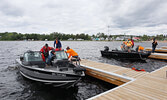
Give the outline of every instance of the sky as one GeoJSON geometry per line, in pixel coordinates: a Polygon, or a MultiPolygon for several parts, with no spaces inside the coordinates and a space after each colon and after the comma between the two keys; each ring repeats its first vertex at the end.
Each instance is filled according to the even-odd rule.
{"type": "Polygon", "coordinates": [[[167,0],[0,0],[0,32],[12,32],[27,33],[31,33],[48,34],[54,32],[58,32],[68,34],[76,34],[85,33],[90,35],[102,32],[106,34],[113,35],[119,34],[136,35],[144,35],[142,34],[151,35],[155,35],[162,34],[167,35],[167,0]]]}

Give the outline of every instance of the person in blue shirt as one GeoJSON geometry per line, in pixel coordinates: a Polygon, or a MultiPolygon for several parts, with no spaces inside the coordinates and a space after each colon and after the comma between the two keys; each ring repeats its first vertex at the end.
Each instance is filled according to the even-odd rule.
{"type": "Polygon", "coordinates": [[[57,37],[56,40],[54,42],[54,49],[55,47],[55,43],[56,45],[56,51],[61,50],[62,46],[60,41],[57,37]]]}
{"type": "Polygon", "coordinates": [[[50,52],[50,55],[48,56],[48,60],[47,64],[50,65],[52,65],[51,61],[54,59],[56,53],[54,49],[50,52]]]}

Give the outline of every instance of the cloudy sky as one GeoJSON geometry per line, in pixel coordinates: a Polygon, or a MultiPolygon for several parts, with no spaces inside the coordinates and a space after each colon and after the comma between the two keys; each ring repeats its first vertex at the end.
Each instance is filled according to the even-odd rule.
{"type": "Polygon", "coordinates": [[[32,33],[49,33],[53,32],[72,33],[76,34],[79,33],[95,34],[99,32],[103,32],[107,34],[120,34],[124,34],[124,33],[133,35],[136,34],[145,34],[150,35],[163,34],[167,35],[167,0],[0,0],[0,32],[9,32],[32,33]]]}

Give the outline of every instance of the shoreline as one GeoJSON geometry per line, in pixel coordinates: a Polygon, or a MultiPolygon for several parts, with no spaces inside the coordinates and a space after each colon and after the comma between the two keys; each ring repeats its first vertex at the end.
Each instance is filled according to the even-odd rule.
{"type": "MultiPolygon", "coordinates": [[[[107,40],[100,40],[95,42],[121,42],[121,41],[107,41],[107,40]]],[[[0,40],[0,41],[25,41],[25,40],[0,40]]],[[[164,41],[156,41],[160,43],[167,43],[167,41],[165,40],[164,41]]],[[[152,42],[152,40],[151,41],[134,41],[134,42],[152,42]]],[[[84,41],[92,41],[92,40],[83,40],[83,43],[84,41]]],[[[34,41],[43,41],[43,40],[34,40],[34,41]]],[[[61,40],[61,41],[69,41],[69,40],[61,40]]],[[[54,41],[54,40],[49,40],[49,41],[54,41]]],[[[76,42],[77,40],[72,40],[76,42]]],[[[122,41],[122,42],[124,42],[122,41]]],[[[28,40],[27,41],[28,41],[28,40]]]]}

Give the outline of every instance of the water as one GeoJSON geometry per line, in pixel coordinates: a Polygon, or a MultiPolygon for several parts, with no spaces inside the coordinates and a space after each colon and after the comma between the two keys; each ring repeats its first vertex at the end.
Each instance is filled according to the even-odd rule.
{"type": "MultiPolygon", "coordinates": [[[[44,44],[48,42],[49,46],[53,46],[53,41],[0,41],[0,100],[25,100],[23,99],[30,100],[82,100],[93,96],[108,90],[109,89],[116,87],[115,85],[109,84],[91,77],[87,76],[80,81],[75,87],[68,89],[58,89],[51,86],[47,86],[39,83],[28,80],[22,77],[19,73],[16,67],[15,63],[15,59],[22,55],[25,51],[30,50],[37,50],[39,51],[44,44]]],[[[122,66],[123,67],[132,68],[132,67],[145,69],[146,71],[150,72],[166,65],[167,63],[164,61],[148,59],[146,62],[138,62],[120,61],[113,59],[109,59],[101,57],[100,50],[103,50],[104,46],[109,46],[111,50],[112,49],[116,48],[123,42],[109,42],[89,41],[62,41],[63,47],[64,48],[68,47],[69,46],[77,52],[82,59],[87,59],[109,64],[122,66]]],[[[135,45],[141,45],[145,47],[151,47],[151,42],[141,42],[139,43],[135,43],[135,45]]],[[[159,43],[158,47],[164,46],[167,44],[163,43],[159,43]]]]}

